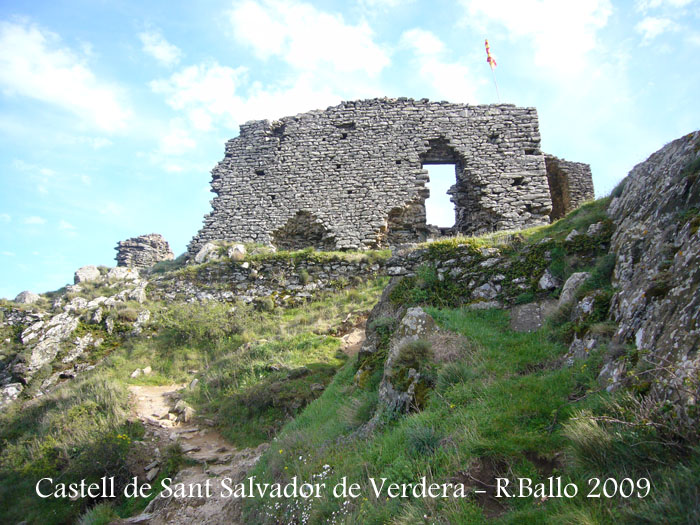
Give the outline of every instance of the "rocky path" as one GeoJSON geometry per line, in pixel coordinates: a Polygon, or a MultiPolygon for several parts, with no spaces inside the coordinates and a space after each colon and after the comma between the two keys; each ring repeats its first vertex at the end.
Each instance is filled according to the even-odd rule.
{"type": "MultiPolygon", "coordinates": [[[[130,386],[133,414],[146,425],[146,439],[158,444],[158,451],[171,443],[178,443],[187,458],[197,464],[180,471],[169,485],[176,493],[169,497],[158,496],[146,508],[142,514],[115,522],[119,524],[129,524],[136,523],[157,525],[168,524],[182,525],[196,523],[215,525],[222,524],[236,524],[239,511],[237,499],[221,497],[221,483],[224,478],[230,478],[235,482],[242,481],[267,447],[265,443],[254,449],[236,450],[214,428],[193,419],[191,410],[181,399],[181,392],[185,385],[169,385],[165,386],[130,386]]],[[[144,467],[144,477],[149,481],[156,479],[160,469],[159,456],[144,467]]]]}

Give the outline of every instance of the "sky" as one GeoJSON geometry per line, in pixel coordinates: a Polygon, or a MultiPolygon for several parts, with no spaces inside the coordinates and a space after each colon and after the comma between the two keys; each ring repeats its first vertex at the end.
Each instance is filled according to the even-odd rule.
{"type": "MultiPolygon", "coordinates": [[[[370,0],[309,2],[302,0],[218,1],[199,2],[114,0],[1,1],[0,6],[0,297],[12,298],[22,290],[51,291],[72,281],[74,270],[88,264],[113,266],[117,241],[154,231],[165,236],[176,255],[183,253],[210,208],[210,170],[223,158],[225,141],[238,135],[239,124],[255,119],[274,119],[355,99],[402,96],[476,104],[499,102],[483,41],[489,39],[501,101],[538,109],[543,152],[591,164],[597,197],[606,195],[629,170],[668,142],[700,127],[700,0],[430,0],[370,0]]],[[[452,213],[436,174],[431,184],[437,209],[452,213]]]]}

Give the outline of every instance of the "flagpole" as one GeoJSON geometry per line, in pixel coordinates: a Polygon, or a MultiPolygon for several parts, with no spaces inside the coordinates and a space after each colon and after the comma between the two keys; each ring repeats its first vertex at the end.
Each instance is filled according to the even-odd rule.
{"type": "Polygon", "coordinates": [[[495,75],[495,72],[492,66],[491,68],[492,74],[497,94],[498,102],[501,103],[500,95],[498,86],[495,75]]]}

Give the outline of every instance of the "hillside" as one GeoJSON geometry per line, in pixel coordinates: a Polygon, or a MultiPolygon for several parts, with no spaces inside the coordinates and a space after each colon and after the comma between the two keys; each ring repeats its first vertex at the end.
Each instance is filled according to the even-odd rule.
{"type": "Polygon", "coordinates": [[[219,244],[203,263],[164,262],[140,273],[105,269],[75,285],[26,300],[28,304],[4,301],[0,329],[0,511],[3,523],[112,523],[189,523],[206,518],[208,523],[696,523],[700,521],[700,456],[696,402],[700,387],[698,352],[700,297],[700,131],[672,142],[635,168],[611,196],[590,202],[551,225],[474,237],[448,238],[395,251],[323,252],[311,250],[274,252],[254,244],[237,251],[219,244]],[[227,479],[265,483],[358,483],[357,497],[335,497],[329,489],[316,498],[154,498],[37,498],[36,481],[48,477],[63,483],[98,480],[112,475],[118,495],[134,476],[155,485],[168,478],[189,483],[227,479]],[[546,483],[546,489],[520,498],[497,497],[498,478],[546,483]],[[413,497],[410,490],[421,483],[451,484],[446,497],[413,497]],[[549,479],[578,487],[578,495],[560,498],[549,489],[549,479]],[[390,483],[413,484],[405,499],[386,492],[390,483]]]}

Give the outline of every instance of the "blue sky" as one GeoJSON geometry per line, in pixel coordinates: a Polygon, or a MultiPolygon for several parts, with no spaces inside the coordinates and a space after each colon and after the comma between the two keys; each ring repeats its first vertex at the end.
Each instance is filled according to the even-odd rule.
{"type": "Polygon", "coordinates": [[[538,108],[543,150],[566,159],[591,163],[597,195],[603,196],[637,163],[669,141],[700,127],[700,0],[492,0],[430,1],[370,0],[317,2],[265,0],[191,2],[81,1],[3,1],[0,6],[0,297],[13,298],[20,290],[48,291],[71,281],[74,270],[85,264],[114,265],[114,247],[119,240],[151,232],[163,233],[176,254],[182,253],[209,210],[209,172],[223,156],[225,141],[237,135],[239,124],[252,119],[275,118],[337,104],[342,100],[382,96],[404,96],[471,103],[497,102],[491,73],[485,60],[484,38],[489,37],[502,101],[538,108]]]}

